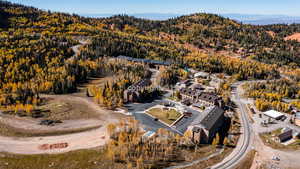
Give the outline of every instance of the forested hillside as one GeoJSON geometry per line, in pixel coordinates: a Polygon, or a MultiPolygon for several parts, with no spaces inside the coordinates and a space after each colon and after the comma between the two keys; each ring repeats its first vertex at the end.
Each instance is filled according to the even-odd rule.
{"type": "Polygon", "coordinates": [[[210,72],[223,72],[229,75],[234,75],[238,80],[253,79],[270,79],[279,77],[279,70],[284,70],[286,75],[299,79],[300,53],[300,42],[286,40],[284,38],[300,31],[300,25],[281,25],[259,26],[244,25],[216,15],[208,14],[195,14],[162,21],[153,21],[126,16],[116,16],[104,19],[87,18],[68,14],[40,10],[36,8],[0,1],[0,105],[4,106],[17,105],[38,104],[40,93],[67,93],[75,91],[78,84],[83,82],[90,76],[94,76],[114,66],[106,67],[107,63],[104,58],[125,55],[133,57],[173,61],[171,62],[182,68],[187,66],[210,72]],[[78,44],[80,38],[90,39],[91,43],[82,47],[81,54],[74,59],[74,53],[71,47],[78,44]]]}
{"type": "Polygon", "coordinates": [[[165,21],[152,21],[126,16],[116,16],[102,20],[106,24],[111,25],[114,30],[126,31],[129,27],[135,30],[135,33],[143,35],[147,35],[160,36],[162,32],[168,34],[170,38],[168,39],[177,41],[181,43],[189,43],[200,49],[213,49],[217,51],[226,50],[238,53],[243,57],[250,57],[253,59],[269,64],[287,65],[291,66],[295,65],[299,66],[300,62],[299,58],[300,52],[300,44],[295,41],[285,41],[285,37],[296,32],[300,32],[300,25],[280,25],[258,26],[246,25],[238,23],[232,20],[221,17],[217,15],[200,13],[187,16],[183,16],[165,21]]]}

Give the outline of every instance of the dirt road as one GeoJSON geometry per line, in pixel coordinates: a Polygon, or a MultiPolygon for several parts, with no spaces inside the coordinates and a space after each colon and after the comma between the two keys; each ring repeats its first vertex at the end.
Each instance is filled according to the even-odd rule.
{"type": "MultiPolygon", "coordinates": [[[[61,95],[56,97],[61,97],[66,99],[70,99],[70,98],[78,100],[85,104],[89,105],[89,107],[100,114],[103,117],[101,121],[94,121],[92,122],[102,126],[96,129],[82,132],[78,133],[58,136],[32,137],[22,137],[24,138],[16,137],[8,137],[0,136],[0,152],[4,152],[20,154],[27,154],[62,153],[75,150],[92,148],[104,145],[108,139],[106,132],[106,124],[118,122],[122,115],[115,114],[111,111],[107,111],[103,109],[96,104],[88,98],[78,97],[70,95],[61,95]]],[[[80,125],[80,123],[70,123],[68,127],[74,127],[80,125]]],[[[65,128],[61,126],[57,128],[65,128]]],[[[19,124],[18,122],[14,124],[19,124]]]]}
{"type": "MultiPolygon", "coordinates": [[[[107,124],[111,123],[115,123],[119,121],[123,116],[112,111],[107,110],[103,109],[93,102],[91,98],[84,97],[80,97],[70,94],[72,95],[66,95],[44,96],[42,97],[53,97],[58,98],[62,100],[72,100],[78,102],[78,105],[84,105],[88,111],[92,111],[96,113],[97,118],[91,119],[65,120],[63,124],[51,127],[39,125],[36,121],[28,119],[26,120],[19,119],[2,116],[0,121],[13,127],[28,130],[58,130],[74,129],[95,126],[102,126],[98,128],[91,130],[73,134],[69,134],[57,136],[33,137],[10,137],[0,136],[0,152],[4,152],[20,154],[31,154],[58,153],[62,153],[75,150],[92,148],[104,145],[107,141],[108,137],[106,133],[106,128],[107,124]]],[[[87,41],[79,40],[80,44],[71,47],[75,54],[71,59],[75,58],[79,55],[80,51],[80,47],[89,43],[88,39],[87,41]]],[[[75,109],[77,107],[74,105],[75,109]]]]}
{"type": "MultiPolygon", "coordinates": [[[[0,119],[0,123],[5,124],[21,131],[36,132],[40,133],[43,132],[49,132],[49,131],[53,132],[58,131],[77,130],[85,128],[94,128],[100,126],[104,124],[104,122],[111,123],[115,123],[120,117],[120,115],[115,113],[112,111],[103,109],[93,102],[91,98],[72,96],[74,95],[54,95],[48,96],[44,95],[43,98],[54,98],[59,101],[63,102],[64,101],[69,101],[73,104],[71,109],[84,109],[86,114],[88,111],[91,117],[86,115],[82,115],[83,118],[80,118],[66,120],[62,120],[63,123],[52,126],[47,126],[39,124],[41,120],[37,119],[22,117],[18,117],[9,115],[5,115],[1,114],[0,119]],[[84,117],[89,117],[85,119],[84,117]]],[[[74,115],[69,116],[75,116],[74,115]]]]}
{"type": "Polygon", "coordinates": [[[300,151],[284,151],[272,149],[272,148],[265,145],[264,144],[258,135],[255,135],[255,145],[254,145],[257,152],[257,155],[254,160],[253,163],[252,169],[258,168],[262,165],[267,165],[268,168],[300,168],[300,151]],[[274,157],[279,157],[281,161],[275,161],[271,159],[274,157]]]}
{"type": "Polygon", "coordinates": [[[100,128],[93,130],[80,133],[65,135],[59,136],[37,137],[20,138],[6,137],[0,136],[0,152],[6,152],[18,154],[39,154],[50,153],[48,154],[55,153],[62,153],[74,150],[85,149],[92,148],[104,145],[108,139],[106,132],[106,127],[100,127],[100,128]]]}
{"type": "MultiPolygon", "coordinates": [[[[267,168],[275,168],[279,169],[288,168],[300,168],[300,151],[285,151],[277,150],[265,145],[259,136],[259,132],[260,133],[267,131],[273,131],[271,130],[276,129],[279,127],[271,129],[273,128],[272,127],[268,129],[260,126],[260,119],[254,117],[254,124],[251,124],[252,128],[253,135],[252,148],[256,150],[257,152],[251,168],[252,169],[260,168],[263,165],[267,165],[267,168]],[[276,161],[271,159],[274,157],[279,157],[281,161],[276,161]]],[[[242,98],[239,100],[246,105],[250,103],[253,105],[253,101],[249,101],[248,99],[242,98]]],[[[241,96],[244,92],[242,88],[238,88],[238,92],[241,96]]],[[[280,124],[288,126],[287,124],[280,124]]]]}

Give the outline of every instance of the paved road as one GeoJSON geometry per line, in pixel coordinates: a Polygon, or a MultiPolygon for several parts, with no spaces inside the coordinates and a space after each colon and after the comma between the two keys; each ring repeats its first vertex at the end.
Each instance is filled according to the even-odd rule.
{"type": "Polygon", "coordinates": [[[200,115],[201,115],[201,112],[194,110],[189,107],[165,98],[161,100],[155,100],[154,102],[148,103],[136,103],[128,104],[125,106],[132,115],[146,127],[143,127],[147,130],[156,131],[160,128],[164,128],[171,131],[175,131],[177,133],[181,135],[186,131],[188,127],[194,120],[196,118],[200,115]],[[181,107],[192,114],[191,117],[185,118],[180,119],[175,125],[171,127],[162,123],[159,121],[155,121],[153,117],[151,117],[143,112],[148,109],[156,105],[158,105],[164,103],[168,103],[170,102],[179,107],[181,107]]]}
{"type": "MultiPolygon", "coordinates": [[[[237,146],[234,151],[221,162],[211,167],[213,169],[230,169],[234,167],[240,162],[250,149],[252,136],[251,131],[250,123],[247,110],[245,106],[240,100],[239,92],[237,92],[237,87],[241,85],[241,82],[237,83],[236,83],[232,86],[235,87],[235,88],[232,95],[232,99],[237,105],[241,113],[240,116],[242,128],[242,134],[237,145],[237,146]]],[[[200,162],[197,161],[193,161],[195,162],[189,163],[195,165],[200,162]]],[[[177,168],[184,168],[185,166],[178,167],[177,165],[177,168]]]]}
{"type": "Polygon", "coordinates": [[[203,116],[203,112],[197,111],[185,105],[180,104],[182,103],[175,102],[171,100],[169,100],[167,99],[168,102],[172,102],[172,103],[181,107],[188,112],[192,114],[191,115],[190,117],[186,117],[182,118],[178,121],[176,122],[178,123],[174,124],[175,128],[181,132],[181,133],[185,133],[185,132],[194,120],[200,116],[203,116]]]}
{"type": "Polygon", "coordinates": [[[235,88],[233,92],[233,96],[232,100],[236,103],[241,113],[240,115],[242,128],[242,134],[239,140],[239,142],[237,146],[233,152],[220,163],[210,168],[215,169],[229,169],[235,167],[245,156],[250,149],[251,147],[251,139],[253,138],[252,134],[252,130],[250,125],[250,121],[248,115],[247,109],[245,104],[241,102],[240,98],[239,93],[236,89],[243,83],[239,82],[233,85],[235,88]]]}
{"type": "MultiPolygon", "coordinates": [[[[232,93],[232,99],[237,105],[241,113],[240,115],[242,128],[242,135],[241,135],[238,143],[237,146],[234,151],[221,162],[209,168],[214,169],[230,169],[235,167],[245,156],[250,149],[253,141],[252,140],[253,136],[252,135],[252,130],[250,126],[250,123],[247,110],[244,103],[241,102],[240,98],[239,93],[237,90],[238,87],[241,86],[242,82],[238,82],[232,85],[235,88],[232,93]]],[[[172,167],[177,169],[181,168],[185,168],[189,166],[197,165],[198,163],[202,161],[203,160],[195,160],[195,161],[188,163],[183,164],[176,166],[172,167]]],[[[208,160],[209,158],[205,159],[208,160]]]]}
{"type": "Polygon", "coordinates": [[[189,162],[181,164],[177,166],[174,166],[166,168],[167,169],[178,169],[183,168],[190,167],[204,161],[208,160],[213,157],[214,157],[223,153],[224,149],[223,148],[216,151],[216,152],[206,157],[198,159],[192,162],[189,162]]]}
{"type": "Polygon", "coordinates": [[[159,121],[154,121],[156,120],[152,117],[142,112],[135,112],[134,114],[133,112],[133,117],[134,115],[135,119],[139,121],[145,126],[144,129],[154,131],[156,131],[161,128],[167,129],[167,130],[175,132],[182,135],[182,133],[177,130],[176,129],[166,125],[166,124],[163,123],[159,121]]]}

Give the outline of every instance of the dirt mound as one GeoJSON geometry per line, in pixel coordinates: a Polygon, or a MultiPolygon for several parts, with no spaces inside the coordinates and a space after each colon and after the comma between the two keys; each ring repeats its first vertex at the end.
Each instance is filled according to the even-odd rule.
{"type": "Polygon", "coordinates": [[[300,33],[296,33],[294,34],[289,36],[284,39],[286,40],[295,40],[299,42],[300,42],[300,33]]]}
{"type": "Polygon", "coordinates": [[[276,33],[272,31],[266,31],[266,33],[268,33],[273,39],[276,35],[276,33]]]}

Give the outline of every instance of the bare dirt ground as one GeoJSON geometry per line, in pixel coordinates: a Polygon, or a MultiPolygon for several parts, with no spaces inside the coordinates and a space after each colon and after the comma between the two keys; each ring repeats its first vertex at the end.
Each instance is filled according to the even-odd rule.
{"type": "MultiPolygon", "coordinates": [[[[258,115],[256,114],[257,115],[252,115],[252,116],[254,120],[254,124],[252,124],[252,128],[254,133],[253,147],[256,151],[257,152],[252,165],[251,169],[255,169],[263,167],[268,168],[286,169],[289,168],[300,168],[300,150],[294,151],[289,151],[277,150],[265,145],[261,139],[259,135],[259,133],[265,132],[268,131],[272,131],[279,128],[278,126],[284,125],[285,123],[281,123],[272,127],[268,128],[263,128],[260,124],[261,120],[258,119],[258,115]],[[280,161],[276,161],[271,159],[274,157],[279,157],[280,161]]],[[[253,99],[244,99],[246,98],[240,100],[247,104],[251,104],[253,108],[254,107],[255,107],[253,103],[253,99]]],[[[239,88],[239,93],[243,94],[244,90],[241,88],[239,88]]]]}
{"type": "Polygon", "coordinates": [[[268,33],[273,39],[276,35],[276,33],[272,31],[266,31],[266,33],[268,33]]]}
{"type": "Polygon", "coordinates": [[[106,134],[106,129],[104,126],[97,129],[89,131],[73,134],[58,136],[39,137],[19,138],[6,137],[0,136],[0,152],[7,152],[17,154],[42,154],[46,153],[50,154],[57,153],[62,153],[71,151],[75,150],[92,148],[104,145],[108,139],[108,137],[106,134]]]}
{"type": "Polygon", "coordinates": [[[99,77],[89,78],[87,83],[80,84],[78,87],[78,93],[72,94],[76,96],[81,96],[81,97],[86,95],[86,89],[93,86],[100,87],[104,86],[107,81],[110,82],[111,82],[118,78],[120,76],[114,75],[110,75],[112,76],[103,77],[99,77]]]}
{"type": "Polygon", "coordinates": [[[252,169],[258,168],[263,165],[267,166],[269,168],[283,168],[281,169],[290,168],[300,168],[300,162],[299,164],[300,158],[300,151],[282,151],[273,149],[270,147],[264,145],[264,144],[258,135],[255,135],[255,142],[254,140],[255,146],[256,151],[257,149],[257,154],[253,162],[253,164],[252,169]],[[275,161],[271,159],[274,157],[279,157],[280,161],[275,161]]]}
{"type": "MultiPolygon", "coordinates": [[[[106,132],[106,128],[107,124],[118,122],[124,115],[105,109],[94,103],[92,98],[85,97],[84,90],[80,90],[80,92],[78,93],[66,95],[51,95],[41,96],[48,99],[49,102],[38,108],[49,110],[46,112],[49,112],[45,118],[63,120],[63,123],[56,124],[55,126],[45,126],[39,125],[40,119],[24,118],[1,114],[0,119],[0,123],[12,127],[17,130],[17,129],[34,132],[56,132],[86,128],[97,128],[91,130],[83,131],[78,133],[52,136],[34,137],[12,137],[0,136],[0,152],[4,152],[20,154],[32,154],[55,153],[61,153],[81,149],[93,148],[104,145],[108,139],[106,132]]],[[[80,53],[80,47],[88,43],[88,41],[80,41],[80,44],[73,47],[72,48],[75,53],[74,58],[80,53]]],[[[100,83],[102,79],[96,79],[95,83],[100,83]]]]}
{"type": "Polygon", "coordinates": [[[0,118],[0,123],[8,125],[13,127],[17,129],[35,131],[40,132],[68,130],[73,130],[85,128],[91,128],[103,125],[103,122],[116,122],[117,119],[121,118],[121,115],[109,110],[104,109],[100,107],[92,101],[92,98],[80,97],[75,96],[71,95],[57,95],[53,96],[45,96],[48,98],[53,98],[52,103],[45,105],[52,111],[46,119],[57,119],[62,120],[63,123],[55,124],[57,125],[51,126],[39,125],[40,121],[46,118],[38,119],[19,117],[8,115],[2,115],[0,118]],[[68,103],[68,106],[63,105],[68,103]],[[50,104],[56,105],[54,106],[50,104]]]}
{"type": "MultiPolygon", "coordinates": [[[[58,136],[34,137],[25,137],[21,138],[17,137],[8,137],[0,136],[0,152],[6,152],[20,154],[31,154],[54,153],[61,153],[70,151],[74,150],[92,148],[104,145],[108,139],[106,132],[106,124],[118,122],[120,118],[124,117],[123,115],[112,112],[101,108],[96,104],[89,98],[83,98],[70,95],[63,95],[61,96],[54,96],[66,99],[71,99],[76,100],[81,102],[81,105],[85,104],[96,113],[100,114],[99,115],[98,119],[80,120],[72,120],[67,123],[59,125],[53,127],[58,130],[69,128],[73,129],[79,126],[102,125],[99,128],[74,134],[70,134],[58,136]]],[[[33,129],[40,129],[49,130],[50,127],[37,125],[28,121],[22,122],[22,120],[8,120],[12,125],[17,126],[22,126],[22,128],[33,129]]]]}
{"type": "Polygon", "coordinates": [[[299,42],[300,42],[300,33],[296,33],[294,34],[289,36],[284,39],[286,40],[295,40],[299,42]]]}

